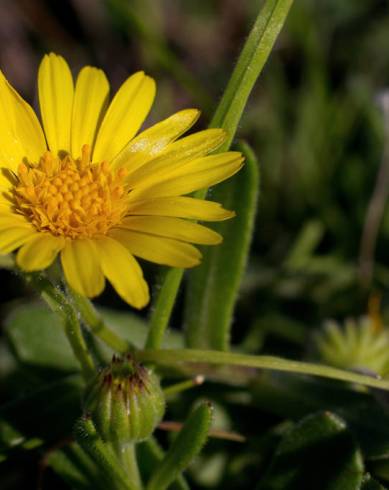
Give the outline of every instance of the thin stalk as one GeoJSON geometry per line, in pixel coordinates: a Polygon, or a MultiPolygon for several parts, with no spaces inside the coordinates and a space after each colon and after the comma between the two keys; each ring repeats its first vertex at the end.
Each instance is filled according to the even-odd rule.
{"type": "Polygon", "coordinates": [[[65,322],[65,332],[75,355],[81,365],[82,373],[85,379],[88,380],[95,374],[95,369],[93,361],[88,350],[82,334],[80,323],[78,322],[77,317],[73,309],[69,308],[65,322]]]}
{"type": "Polygon", "coordinates": [[[182,392],[192,388],[200,385],[203,384],[203,383],[205,379],[203,375],[198,375],[193,378],[179,383],[177,383],[163,389],[164,395],[168,397],[169,396],[175,395],[182,392]]]}
{"type": "Polygon", "coordinates": [[[135,444],[128,444],[124,445],[121,445],[117,447],[113,447],[116,455],[120,461],[124,470],[125,470],[127,476],[134,488],[141,490],[143,486],[140,475],[137,459],[136,452],[136,448],[135,444]]]}
{"type": "Polygon", "coordinates": [[[385,93],[381,98],[380,103],[383,114],[384,134],[384,145],[382,158],[379,170],[377,174],[375,186],[368,206],[360,244],[359,267],[359,276],[362,286],[368,289],[371,285],[374,268],[374,257],[377,239],[389,193],[389,146],[388,142],[389,130],[389,94],[385,93]]]}
{"type": "MultiPolygon", "coordinates": [[[[240,442],[242,443],[246,441],[246,438],[242,435],[238,433],[229,431],[225,431],[220,429],[210,429],[208,434],[210,438],[225,440],[229,441],[240,442]]],[[[163,421],[158,425],[158,429],[166,431],[175,432],[179,432],[183,428],[184,424],[179,422],[171,421],[163,421]]]]}
{"type": "Polygon", "coordinates": [[[80,314],[83,320],[92,333],[98,337],[116,352],[122,353],[126,353],[132,349],[129,343],[120,337],[107,326],[103,318],[98,313],[89,299],[68,288],[68,294],[71,301],[80,314]]]}
{"type": "Polygon", "coordinates": [[[74,353],[81,366],[82,374],[87,381],[95,374],[95,368],[93,360],[88,350],[86,343],[82,334],[81,327],[75,310],[69,303],[63,293],[57,288],[45,277],[41,274],[29,274],[25,276],[28,282],[32,283],[35,288],[39,291],[42,297],[51,309],[62,317],[64,321],[65,332],[74,353]]]}
{"type": "Polygon", "coordinates": [[[89,418],[82,418],[77,421],[74,432],[77,441],[82,448],[92,459],[98,463],[102,470],[102,474],[105,481],[113,488],[119,490],[141,490],[141,487],[136,486],[129,478],[125,471],[120,464],[115,454],[110,445],[104,443],[99,436],[93,423],[89,418]]]}
{"type": "Polygon", "coordinates": [[[389,380],[372,377],[328,366],[279,358],[271,356],[256,356],[226,352],[207,350],[183,349],[163,349],[159,350],[145,350],[137,353],[137,358],[141,361],[152,362],[157,364],[172,365],[186,363],[198,363],[214,365],[237,366],[297,373],[333,379],[359,384],[384,390],[389,390],[389,380]]]}
{"type": "Polygon", "coordinates": [[[152,349],[160,347],[162,343],[164,334],[169,322],[178,292],[181,281],[184,273],[183,269],[173,268],[167,271],[165,275],[162,287],[157,297],[154,309],[151,316],[150,323],[150,327],[146,341],[145,348],[152,349]]]}

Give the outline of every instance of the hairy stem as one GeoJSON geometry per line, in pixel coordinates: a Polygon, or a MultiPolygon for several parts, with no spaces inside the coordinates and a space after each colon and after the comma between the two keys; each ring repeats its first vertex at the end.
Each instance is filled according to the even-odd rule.
{"type": "Polygon", "coordinates": [[[108,327],[103,319],[96,310],[89,299],[68,288],[68,294],[73,305],[79,312],[83,320],[92,333],[94,334],[115,351],[121,353],[125,353],[132,350],[130,344],[119,336],[108,327]]]}
{"type": "Polygon", "coordinates": [[[353,372],[318,364],[296,361],[270,356],[257,356],[242,354],[209,350],[181,349],[162,349],[160,350],[146,350],[138,352],[137,356],[140,361],[144,361],[173,366],[181,363],[195,364],[237,366],[305,374],[350,382],[385,390],[389,390],[389,381],[375,377],[360,374],[353,372]]]}
{"type": "Polygon", "coordinates": [[[64,322],[65,332],[74,353],[81,366],[83,377],[87,380],[95,374],[95,368],[93,360],[89,352],[83,336],[77,313],[71,304],[68,302],[66,297],[59,288],[57,288],[42,274],[33,273],[25,275],[27,282],[31,283],[36,289],[40,292],[41,296],[53,311],[61,316],[64,322]]]}

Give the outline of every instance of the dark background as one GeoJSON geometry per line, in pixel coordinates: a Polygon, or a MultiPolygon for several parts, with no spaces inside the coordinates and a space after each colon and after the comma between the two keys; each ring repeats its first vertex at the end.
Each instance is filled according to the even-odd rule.
{"type": "MultiPolygon", "coordinates": [[[[389,163],[383,156],[388,139],[385,133],[385,118],[389,121],[389,109],[385,108],[389,79],[389,12],[385,0],[298,0],[293,7],[285,27],[250,99],[236,137],[247,140],[257,153],[261,168],[261,193],[256,228],[248,270],[243,283],[233,331],[233,341],[253,353],[265,352],[300,358],[308,352],[311,332],[329,318],[337,319],[368,314],[372,298],[377,300],[384,323],[388,314],[388,272],[389,220],[386,202],[388,185],[375,189],[389,163]],[[377,222],[367,213],[373,198],[382,212],[377,222]]],[[[202,117],[196,128],[203,128],[207,125],[231,73],[233,66],[261,4],[255,0],[100,0],[45,1],[41,0],[1,0],[0,5],[0,66],[6,76],[22,95],[36,107],[36,72],[43,54],[52,51],[65,56],[75,75],[85,63],[105,69],[114,92],[131,72],[142,69],[156,79],[158,88],[156,102],[146,125],[159,120],[182,108],[194,106],[202,110],[202,117]]],[[[31,293],[13,272],[2,271],[0,275],[2,294],[0,314],[3,319],[13,304],[30,299],[31,293]]],[[[99,303],[117,308],[126,307],[108,287],[99,303]]],[[[29,458],[26,472],[33,478],[34,465],[29,458]]],[[[180,311],[178,307],[174,319],[175,326],[180,327],[180,311]]],[[[146,266],[148,277],[153,278],[156,269],[146,266]]]]}

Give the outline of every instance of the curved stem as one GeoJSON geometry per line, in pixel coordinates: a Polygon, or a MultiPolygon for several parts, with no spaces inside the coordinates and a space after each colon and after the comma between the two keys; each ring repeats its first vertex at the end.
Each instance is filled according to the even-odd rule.
{"type": "Polygon", "coordinates": [[[80,324],[78,320],[77,314],[72,306],[67,300],[65,295],[48,280],[44,275],[34,273],[25,275],[27,281],[31,283],[40,293],[42,297],[49,306],[51,310],[60,315],[64,320],[65,332],[74,353],[80,364],[84,378],[87,380],[95,374],[95,367],[93,361],[83,337],[80,324]]]}
{"type": "Polygon", "coordinates": [[[137,358],[141,361],[153,362],[157,364],[172,365],[186,363],[198,363],[215,365],[238,366],[252,368],[273,370],[311,375],[360,384],[389,391],[389,380],[380,379],[352,372],[323,365],[284,359],[271,356],[257,356],[226,352],[207,350],[183,349],[164,349],[162,350],[145,350],[137,353],[137,358]]]}
{"type": "Polygon", "coordinates": [[[200,385],[204,383],[205,377],[202,375],[197,375],[191,379],[180,382],[169,386],[163,389],[163,392],[166,397],[172,396],[182,392],[200,385]]]}
{"type": "Polygon", "coordinates": [[[65,332],[75,355],[81,366],[82,372],[85,379],[88,380],[95,374],[95,367],[82,334],[81,328],[76,315],[73,309],[69,307],[65,324],[65,332]]]}
{"type": "Polygon", "coordinates": [[[136,452],[136,448],[135,444],[128,444],[119,446],[114,448],[115,453],[122,465],[122,466],[126,473],[127,477],[131,483],[136,489],[141,490],[143,486],[140,475],[137,459],[136,452]]]}
{"type": "Polygon", "coordinates": [[[172,268],[168,270],[165,275],[162,287],[157,297],[156,303],[150,321],[150,328],[146,342],[145,347],[149,349],[159,348],[162,344],[164,333],[168,325],[182,278],[184,273],[183,269],[172,268]]]}
{"type": "Polygon", "coordinates": [[[389,192],[389,146],[388,142],[389,130],[389,97],[386,93],[381,99],[381,105],[383,112],[384,138],[384,145],[381,163],[377,174],[375,186],[368,206],[360,244],[359,265],[359,276],[363,287],[368,288],[371,284],[374,268],[374,257],[377,239],[385,208],[389,192]]]}
{"type": "Polygon", "coordinates": [[[120,464],[114,452],[111,447],[103,442],[99,436],[93,423],[89,418],[82,418],[77,421],[74,432],[76,440],[82,448],[93,460],[97,462],[102,469],[102,474],[105,481],[109,484],[109,488],[117,490],[141,490],[141,487],[136,486],[130,479],[120,464]]]}
{"type": "Polygon", "coordinates": [[[126,353],[132,349],[130,344],[125,340],[120,337],[108,327],[102,317],[98,313],[89,299],[68,288],[68,294],[71,301],[80,314],[85,323],[94,334],[115,351],[121,353],[126,353]]]}

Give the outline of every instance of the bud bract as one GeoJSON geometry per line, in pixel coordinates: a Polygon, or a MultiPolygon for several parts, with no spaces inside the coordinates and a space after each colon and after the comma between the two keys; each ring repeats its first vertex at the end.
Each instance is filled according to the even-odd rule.
{"type": "Polygon", "coordinates": [[[389,369],[389,333],[385,327],[378,329],[369,317],[363,317],[357,320],[347,319],[343,325],[333,321],[328,321],[322,330],[315,335],[315,351],[321,362],[340,368],[347,369],[367,370],[382,375],[389,369]]]}
{"type": "Polygon", "coordinates": [[[119,445],[128,443],[141,441],[149,437],[163,417],[165,406],[165,398],[156,375],[151,371],[135,361],[131,356],[127,355],[126,357],[113,357],[111,364],[101,371],[90,388],[86,398],[85,407],[86,412],[90,415],[102,439],[119,445]]]}

